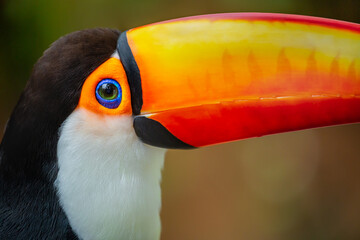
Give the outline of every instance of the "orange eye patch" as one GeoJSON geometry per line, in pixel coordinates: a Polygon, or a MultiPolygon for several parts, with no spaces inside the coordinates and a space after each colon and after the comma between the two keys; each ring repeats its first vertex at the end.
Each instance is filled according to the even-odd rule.
{"type": "Polygon", "coordinates": [[[78,107],[87,109],[93,112],[101,114],[113,115],[124,114],[132,114],[131,103],[131,96],[126,74],[121,63],[119,59],[115,58],[111,58],[94,70],[85,81],[82,89],[79,103],[78,107]],[[120,85],[121,89],[121,101],[119,105],[115,108],[108,108],[102,105],[98,100],[96,96],[97,87],[100,82],[106,79],[113,79],[120,85]]]}

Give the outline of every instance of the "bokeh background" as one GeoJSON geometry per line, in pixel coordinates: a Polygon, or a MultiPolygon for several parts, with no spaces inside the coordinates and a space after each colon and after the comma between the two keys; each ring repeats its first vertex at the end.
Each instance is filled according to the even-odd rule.
{"type": "MultiPolygon", "coordinates": [[[[360,239],[360,124],[354,125],[341,126],[281,134],[251,139],[189,151],[169,151],[166,157],[162,186],[163,192],[163,205],[161,214],[163,225],[162,240],[262,239],[260,240],[284,239],[360,239]]],[[[0,4],[1,11],[0,20],[0,130],[3,128],[23,88],[35,61],[52,42],[64,34],[80,29],[96,27],[110,27],[122,30],[157,21],[192,15],[225,12],[275,12],[311,15],[345,20],[360,23],[360,0],[354,0],[225,0],[45,0],[2,0],[0,4]]]]}

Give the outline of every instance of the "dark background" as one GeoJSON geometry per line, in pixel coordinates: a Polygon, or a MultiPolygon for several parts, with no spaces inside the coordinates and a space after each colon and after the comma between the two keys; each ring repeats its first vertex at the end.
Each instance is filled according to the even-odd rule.
{"type": "MultiPolygon", "coordinates": [[[[360,124],[355,124],[267,136],[190,151],[169,151],[167,155],[163,175],[162,239],[176,240],[249,239],[274,240],[283,239],[360,239],[360,124]]],[[[49,44],[64,34],[80,29],[96,27],[110,27],[122,30],[157,21],[192,15],[226,12],[277,12],[318,16],[350,21],[360,23],[360,0],[329,0],[325,1],[307,0],[199,0],[104,0],[100,1],[90,0],[14,0],[12,1],[0,1],[0,130],[3,128],[29,76],[32,66],[49,44]]]]}

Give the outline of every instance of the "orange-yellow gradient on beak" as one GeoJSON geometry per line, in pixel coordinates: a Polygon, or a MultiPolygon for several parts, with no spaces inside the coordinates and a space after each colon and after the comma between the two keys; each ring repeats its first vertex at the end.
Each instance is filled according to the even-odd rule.
{"type": "Polygon", "coordinates": [[[141,114],[160,123],[177,138],[190,145],[196,147],[279,132],[360,121],[360,25],[341,21],[292,15],[246,13],[248,14],[217,14],[186,18],[159,23],[133,29],[127,32],[128,42],[140,71],[143,99],[141,114]]]}

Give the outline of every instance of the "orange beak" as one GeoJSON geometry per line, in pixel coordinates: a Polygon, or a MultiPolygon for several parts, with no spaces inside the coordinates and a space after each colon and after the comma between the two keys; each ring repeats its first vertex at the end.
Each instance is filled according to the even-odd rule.
{"type": "Polygon", "coordinates": [[[318,18],[277,14],[238,13],[208,15],[173,20],[132,29],[122,34],[119,39],[118,51],[129,81],[134,116],[134,127],[137,134],[145,143],[165,148],[184,148],[199,147],[218,143],[282,132],[339,124],[360,122],[360,24],[318,18]]]}

